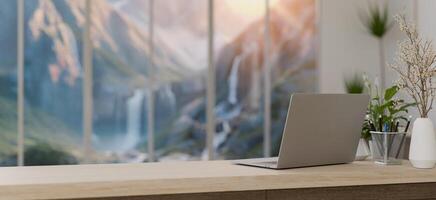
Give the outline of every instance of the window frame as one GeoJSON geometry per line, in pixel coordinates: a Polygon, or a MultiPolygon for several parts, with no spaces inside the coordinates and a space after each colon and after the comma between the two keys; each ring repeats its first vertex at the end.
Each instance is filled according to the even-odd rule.
{"type": "MultiPolygon", "coordinates": [[[[85,43],[83,46],[83,59],[84,73],[83,96],[83,143],[84,163],[91,163],[90,156],[93,151],[91,139],[93,131],[93,79],[92,72],[93,66],[92,59],[93,47],[91,38],[92,24],[91,14],[93,5],[91,0],[85,0],[85,30],[82,36],[85,43]]],[[[214,63],[214,6],[215,0],[208,0],[208,48],[207,86],[206,91],[207,100],[206,105],[206,135],[206,146],[208,150],[208,155],[207,160],[214,160],[214,154],[213,143],[215,132],[215,113],[216,93],[215,89],[216,85],[215,81],[216,73],[214,63]]],[[[17,74],[18,84],[18,105],[17,107],[18,115],[17,128],[18,126],[17,140],[17,163],[20,167],[24,165],[24,97],[24,72],[25,68],[24,57],[24,0],[17,0],[17,8],[18,18],[17,28],[18,32],[17,41],[17,64],[18,70],[17,74]]],[[[270,0],[264,0],[265,9],[264,20],[265,25],[264,34],[264,38],[265,48],[263,56],[264,62],[264,74],[263,78],[264,88],[264,103],[263,146],[263,157],[271,157],[271,66],[269,61],[270,35],[269,29],[270,15],[270,0]]],[[[154,144],[154,118],[153,116],[154,102],[150,100],[147,106],[151,112],[147,112],[148,136],[148,148],[149,162],[155,161],[154,144]]],[[[150,36],[149,44],[150,52],[150,64],[154,66],[154,0],[149,0],[149,7],[150,21],[148,29],[150,36]]],[[[322,5],[316,0],[315,2],[318,12],[317,21],[319,21],[319,7],[322,5]]],[[[150,88],[148,94],[151,99],[153,96],[154,88],[150,88]]],[[[315,26],[319,26],[318,22],[315,26]]],[[[319,58],[319,51],[317,55],[319,58]]]]}

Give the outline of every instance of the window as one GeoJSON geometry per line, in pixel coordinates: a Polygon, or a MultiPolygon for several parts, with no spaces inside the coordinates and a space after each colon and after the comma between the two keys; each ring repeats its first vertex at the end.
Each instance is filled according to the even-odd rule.
{"type": "Polygon", "coordinates": [[[261,100],[263,88],[262,78],[264,43],[264,28],[265,0],[225,0],[215,2],[215,32],[214,36],[215,48],[216,90],[217,101],[216,112],[217,132],[214,139],[214,147],[217,151],[217,157],[225,159],[234,159],[243,158],[262,157],[263,141],[263,113],[261,100]]]}
{"type": "Polygon", "coordinates": [[[81,34],[82,27],[78,13],[74,13],[75,9],[79,9],[83,1],[79,0],[58,0],[54,1],[46,0],[25,0],[25,30],[24,73],[25,113],[24,117],[25,143],[25,165],[64,164],[73,164],[78,163],[82,134],[82,76],[81,53],[81,34]]]}
{"type": "Polygon", "coordinates": [[[4,46],[11,47],[0,54],[0,107],[4,112],[0,112],[0,165],[12,165],[16,164],[17,142],[18,108],[24,108],[24,126],[25,160],[28,165],[91,163],[105,163],[208,159],[207,149],[213,149],[214,159],[228,159],[261,157],[269,154],[270,148],[273,155],[277,153],[291,92],[317,91],[315,1],[271,0],[215,0],[212,6],[205,0],[26,0],[24,8],[24,73],[17,74],[17,48],[17,39],[17,4],[10,3],[0,6],[1,15],[6,27],[0,38],[4,46]],[[205,144],[208,133],[206,112],[213,110],[215,118],[214,136],[212,147],[205,144]],[[17,103],[18,75],[24,75],[24,105],[17,103]],[[209,59],[213,60],[214,86],[208,85],[209,59]],[[208,101],[206,93],[215,90],[215,99],[208,101]],[[213,42],[212,57],[208,54],[209,42],[213,42]],[[213,24],[209,16],[209,5],[213,11],[213,24]],[[213,27],[213,34],[209,37],[208,27],[213,27]],[[85,43],[88,36],[91,42],[85,43]]]}
{"type": "Polygon", "coordinates": [[[271,69],[271,106],[272,152],[273,155],[277,155],[279,148],[285,122],[289,101],[290,95],[295,92],[317,92],[316,41],[316,9],[315,0],[312,1],[281,1],[277,2],[271,1],[269,27],[270,25],[270,43],[268,56],[271,69]]]}
{"type": "Polygon", "coordinates": [[[93,97],[94,117],[93,126],[94,130],[93,141],[93,148],[96,153],[95,162],[113,163],[118,162],[141,162],[146,160],[147,145],[147,110],[146,103],[149,99],[148,92],[151,88],[149,78],[153,71],[150,62],[149,33],[148,29],[150,21],[149,16],[149,0],[121,0],[117,1],[93,0],[92,5],[91,23],[93,47],[93,97]]]}
{"type": "Polygon", "coordinates": [[[17,157],[17,87],[17,36],[17,5],[16,1],[1,2],[3,3],[0,7],[0,20],[3,27],[2,33],[0,36],[0,41],[2,45],[0,56],[0,133],[0,166],[5,166],[16,165],[17,157]]]}
{"type": "Polygon", "coordinates": [[[207,0],[156,0],[154,7],[154,51],[154,70],[150,73],[155,89],[155,121],[155,135],[156,153],[160,160],[197,160],[201,158],[205,158],[207,154],[205,142],[206,138],[205,122],[206,98],[207,43],[207,0]]]}

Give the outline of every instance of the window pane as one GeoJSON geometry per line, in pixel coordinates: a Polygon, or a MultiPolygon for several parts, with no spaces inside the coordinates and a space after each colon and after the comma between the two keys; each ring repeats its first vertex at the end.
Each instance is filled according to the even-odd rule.
{"type": "MultiPolygon", "coordinates": [[[[239,0],[230,0],[217,3],[215,12],[216,30],[215,34],[217,79],[217,117],[218,127],[216,139],[217,151],[225,158],[245,158],[262,156],[263,134],[263,117],[264,86],[263,81],[264,57],[265,1],[239,0]]],[[[272,70],[271,81],[272,91],[271,102],[272,144],[273,154],[277,155],[287,111],[290,94],[294,92],[312,92],[316,90],[315,29],[315,1],[288,1],[270,0],[270,46],[268,56],[272,70]]]]}
{"type": "Polygon", "coordinates": [[[215,136],[214,147],[218,153],[218,158],[232,159],[241,158],[259,157],[262,156],[263,138],[263,122],[262,95],[263,87],[262,80],[264,20],[265,0],[224,0],[215,2],[215,58],[217,93],[216,117],[217,119],[217,132],[215,136]]]}
{"type": "Polygon", "coordinates": [[[25,7],[25,135],[25,165],[72,164],[78,163],[80,158],[82,131],[82,75],[81,54],[82,45],[81,38],[83,27],[83,0],[25,0],[25,7]]]}
{"type": "Polygon", "coordinates": [[[93,67],[93,78],[94,120],[93,124],[94,128],[93,147],[97,152],[96,162],[112,163],[117,162],[142,162],[146,160],[146,149],[147,114],[146,103],[148,99],[147,92],[150,87],[148,83],[149,75],[152,71],[149,61],[149,36],[148,32],[149,18],[148,0],[117,0],[113,1],[101,0],[92,0],[92,6],[93,10],[92,15],[93,67]]]}
{"type": "Polygon", "coordinates": [[[0,166],[16,165],[17,145],[16,147],[17,139],[17,102],[16,104],[17,96],[17,64],[16,60],[17,44],[17,4],[15,0],[4,1],[0,9],[0,22],[3,28],[0,37],[1,49],[0,58],[0,134],[0,166]]]}
{"type": "Polygon", "coordinates": [[[317,81],[316,30],[316,9],[315,0],[301,1],[295,1],[287,0],[285,1],[271,2],[271,19],[270,17],[271,42],[269,56],[272,69],[272,95],[271,100],[272,106],[271,110],[272,124],[272,141],[273,155],[277,155],[279,148],[289,102],[290,95],[295,92],[317,92],[317,81]]]}
{"type": "Polygon", "coordinates": [[[207,24],[207,0],[155,0],[155,48],[156,52],[154,58],[156,67],[154,72],[150,76],[156,80],[156,103],[155,107],[156,129],[156,140],[157,154],[161,160],[188,160],[206,158],[205,143],[206,138],[205,125],[206,80],[207,64],[207,43],[208,39],[207,24]]]}

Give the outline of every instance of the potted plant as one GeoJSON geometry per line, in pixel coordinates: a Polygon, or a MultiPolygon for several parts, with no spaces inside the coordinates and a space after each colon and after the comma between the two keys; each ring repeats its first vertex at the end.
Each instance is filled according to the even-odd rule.
{"type": "Polygon", "coordinates": [[[344,80],[344,84],[346,92],[349,94],[362,94],[364,91],[365,85],[363,78],[363,76],[359,74],[354,74],[353,76],[345,78],[344,80]]]}
{"type": "Polygon", "coordinates": [[[414,167],[419,168],[434,168],[436,161],[436,138],[432,121],[428,118],[428,114],[432,108],[436,91],[436,87],[434,87],[432,82],[433,77],[436,72],[436,55],[430,40],[423,39],[418,33],[414,25],[407,22],[404,15],[397,15],[396,19],[402,32],[408,37],[399,44],[398,57],[391,66],[399,75],[398,87],[402,89],[413,98],[420,115],[413,124],[411,143],[409,153],[409,159],[414,167]]]}
{"type": "MultiPolygon", "coordinates": [[[[362,136],[368,140],[370,140],[371,136],[370,132],[371,128],[370,124],[375,125],[379,125],[385,130],[377,130],[380,131],[393,130],[398,129],[397,124],[407,124],[403,122],[409,121],[406,115],[408,112],[408,108],[416,104],[413,103],[407,103],[402,99],[398,97],[399,87],[395,85],[390,87],[383,91],[379,89],[376,80],[374,86],[370,83],[366,75],[364,78],[366,89],[370,95],[371,99],[368,107],[367,116],[364,123],[362,132],[362,136]]],[[[370,149],[373,151],[373,148],[370,149]]]]}
{"type": "MultiPolygon", "coordinates": [[[[345,89],[348,94],[360,94],[364,92],[365,84],[363,78],[363,76],[359,74],[355,74],[352,76],[348,77],[344,79],[344,83],[345,89]]],[[[368,143],[369,136],[369,131],[368,127],[365,127],[366,122],[363,127],[361,135],[361,139],[359,141],[358,148],[357,148],[355,160],[359,161],[364,160],[369,156],[370,156],[370,149],[368,143]]]]}
{"type": "Polygon", "coordinates": [[[360,11],[360,17],[363,24],[367,30],[370,35],[377,39],[378,43],[379,58],[380,76],[380,80],[381,90],[386,90],[386,75],[385,67],[386,65],[385,58],[384,37],[391,28],[392,24],[389,19],[389,15],[387,3],[383,8],[379,3],[369,4],[367,13],[360,11]]]}

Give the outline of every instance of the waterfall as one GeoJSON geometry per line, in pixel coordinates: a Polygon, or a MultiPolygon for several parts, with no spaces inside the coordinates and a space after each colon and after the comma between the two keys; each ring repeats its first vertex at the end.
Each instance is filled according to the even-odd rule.
{"type": "Polygon", "coordinates": [[[213,146],[214,150],[217,150],[227,139],[232,130],[231,129],[230,125],[228,121],[224,121],[222,124],[222,129],[224,129],[220,132],[217,132],[215,135],[213,142],[213,146]]]}
{"type": "Polygon", "coordinates": [[[163,86],[162,90],[165,100],[167,100],[169,104],[169,107],[172,112],[175,112],[176,108],[176,95],[174,93],[170,84],[163,86]]]}
{"type": "MultiPolygon", "coordinates": [[[[222,145],[227,141],[232,131],[230,124],[228,121],[224,121],[216,123],[222,126],[222,130],[220,132],[216,132],[214,138],[213,143],[212,145],[214,150],[214,154],[217,155],[217,151],[220,147],[222,145]]],[[[202,152],[201,157],[202,160],[207,160],[208,158],[208,149],[209,148],[205,147],[202,152]]]]}
{"type": "Polygon", "coordinates": [[[237,101],[238,74],[240,64],[242,60],[242,56],[240,55],[238,55],[234,60],[232,66],[232,67],[228,81],[229,89],[228,101],[232,104],[236,104],[238,100],[237,101]]]}
{"type": "Polygon", "coordinates": [[[130,150],[134,148],[140,139],[141,121],[142,106],[144,99],[144,95],[145,95],[143,91],[139,89],[136,89],[133,96],[128,99],[126,104],[127,106],[127,130],[122,147],[122,150],[130,150]]]}

